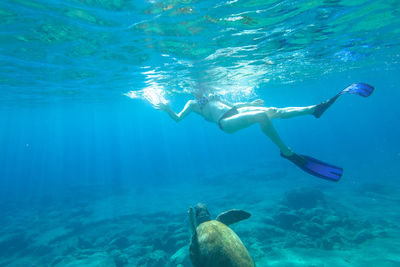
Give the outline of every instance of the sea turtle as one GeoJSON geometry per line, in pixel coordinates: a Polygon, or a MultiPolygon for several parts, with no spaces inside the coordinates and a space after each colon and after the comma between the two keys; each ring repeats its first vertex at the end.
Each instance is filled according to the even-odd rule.
{"type": "Polygon", "coordinates": [[[249,253],[235,232],[227,226],[236,222],[249,218],[251,214],[242,210],[233,209],[219,214],[215,220],[211,220],[210,215],[205,204],[198,203],[194,208],[191,206],[188,212],[192,231],[192,238],[190,246],[190,258],[194,267],[255,267],[254,263],[249,253]]]}

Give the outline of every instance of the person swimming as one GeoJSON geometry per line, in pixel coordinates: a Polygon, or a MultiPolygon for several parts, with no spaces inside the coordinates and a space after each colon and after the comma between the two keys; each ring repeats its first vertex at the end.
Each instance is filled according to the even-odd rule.
{"type": "Polygon", "coordinates": [[[260,99],[255,100],[251,102],[239,103],[232,103],[223,99],[219,96],[210,94],[206,95],[195,95],[196,99],[187,102],[181,112],[177,113],[172,110],[168,103],[163,102],[153,104],[154,108],[167,112],[172,119],[179,122],[192,112],[196,113],[204,117],[208,121],[213,122],[219,125],[220,129],[227,133],[233,133],[257,123],[259,124],[264,134],[271,139],[274,144],[280,149],[282,157],[287,159],[311,175],[333,181],[339,181],[343,174],[343,169],[339,167],[326,163],[306,155],[295,154],[283,141],[275,129],[272,123],[272,119],[286,119],[306,115],[312,115],[319,119],[325,111],[337,100],[339,96],[346,93],[356,94],[367,98],[375,89],[370,85],[363,83],[357,83],[349,86],[330,99],[319,104],[305,107],[288,107],[284,108],[268,107],[263,107],[264,101],[260,99]]]}

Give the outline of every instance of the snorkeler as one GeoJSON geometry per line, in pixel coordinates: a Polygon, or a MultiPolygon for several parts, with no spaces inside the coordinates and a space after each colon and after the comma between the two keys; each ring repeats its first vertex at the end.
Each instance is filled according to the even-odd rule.
{"type": "Polygon", "coordinates": [[[165,111],[177,122],[186,117],[189,113],[194,112],[202,116],[208,121],[216,123],[225,133],[233,133],[257,123],[261,126],[261,130],[267,136],[279,147],[282,157],[287,159],[305,171],[315,176],[334,181],[339,181],[343,173],[343,169],[334,165],[328,164],[308,156],[294,153],[282,140],[275,129],[272,123],[271,119],[285,119],[305,115],[312,115],[318,118],[335,102],[340,95],[347,93],[368,97],[373,91],[375,87],[362,83],[357,83],[349,86],[332,98],[319,104],[305,107],[288,107],[284,108],[268,107],[263,107],[264,101],[260,99],[245,103],[231,103],[215,95],[195,95],[196,100],[189,100],[185,105],[182,111],[177,114],[171,109],[168,103],[160,103],[152,105],[157,109],[165,111]]]}

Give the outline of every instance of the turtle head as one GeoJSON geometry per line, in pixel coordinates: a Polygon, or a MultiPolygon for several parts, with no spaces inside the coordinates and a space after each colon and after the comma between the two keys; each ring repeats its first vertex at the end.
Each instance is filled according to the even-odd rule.
{"type": "Polygon", "coordinates": [[[196,221],[196,224],[199,225],[204,222],[211,220],[209,211],[208,210],[206,205],[202,203],[198,203],[194,208],[196,221]]]}

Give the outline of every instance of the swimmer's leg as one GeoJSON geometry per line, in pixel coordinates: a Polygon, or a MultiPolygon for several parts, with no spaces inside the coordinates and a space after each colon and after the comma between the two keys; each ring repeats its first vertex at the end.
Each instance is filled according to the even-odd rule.
{"type": "Polygon", "coordinates": [[[295,117],[300,116],[309,115],[313,115],[316,105],[312,105],[314,106],[298,107],[288,107],[284,108],[268,107],[249,107],[239,108],[239,111],[242,112],[263,111],[266,112],[266,113],[270,119],[286,119],[295,117]]]}
{"type": "MultiPolygon", "coordinates": [[[[241,109],[239,114],[226,118],[220,121],[220,126],[225,132],[232,133],[250,126],[256,123],[259,123],[263,132],[267,136],[278,146],[281,151],[281,155],[295,164],[303,170],[315,176],[333,181],[339,181],[343,173],[343,169],[339,167],[329,164],[308,156],[296,154],[284,143],[276,131],[269,116],[265,110],[261,111],[243,112],[241,109]]],[[[300,113],[297,114],[305,115],[300,113]]]]}
{"type": "Polygon", "coordinates": [[[301,107],[296,107],[276,108],[272,108],[270,112],[271,114],[269,115],[271,119],[279,118],[280,119],[285,119],[306,115],[312,115],[314,112],[316,106],[314,104],[313,106],[301,107]]]}
{"type": "Polygon", "coordinates": [[[273,125],[271,120],[265,111],[253,111],[249,112],[244,112],[224,119],[220,121],[221,128],[226,132],[233,133],[240,130],[248,127],[256,123],[259,123],[262,130],[265,135],[269,137],[272,141],[274,143],[278,146],[281,151],[283,155],[288,156],[292,155],[293,153],[289,147],[284,143],[275,129],[273,125]]]}

